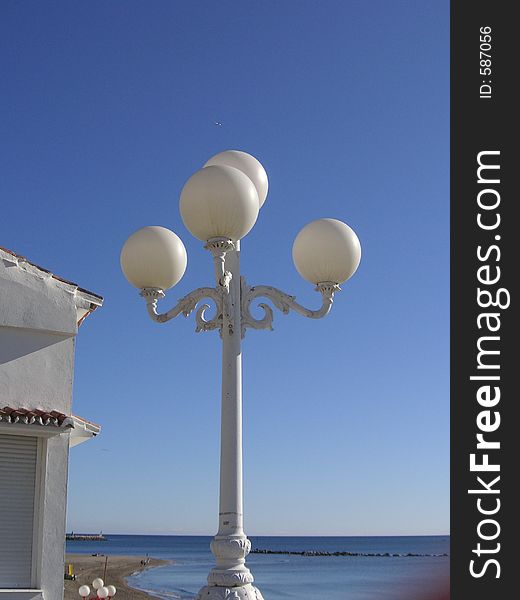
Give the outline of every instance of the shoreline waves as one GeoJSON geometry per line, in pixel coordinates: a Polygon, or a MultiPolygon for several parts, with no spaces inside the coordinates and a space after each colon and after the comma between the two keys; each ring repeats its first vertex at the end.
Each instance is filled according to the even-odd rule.
{"type": "MultiPolygon", "coordinates": [[[[422,599],[425,591],[433,592],[449,584],[450,536],[384,536],[380,537],[338,536],[333,537],[303,536],[250,536],[253,548],[247,559],[247,564],[254,576],[256,584],[267,600],[315,600],[321,596],[331,600],[365,600],[376,597],[380,600],[422,599]]],[[[193,600],[216,562],[209,548],[213,536],[151,535],[120,535],[106,534],[107,542],[67,541],[67,553],[84,556],[88,560],[97,560],[95,576],[103,577],[105,555],[109,555],[106,581],[119,587],[114,578],[113,569],[119,559],[129,561],[121,572],[123,584],[119,600],[193,600]],[[161,568],[144,569],[141,560],[147,557],[154,557],[148,566],[161,568]],[[98,552],[98,557],[89,557],[98,552]]],[[[79,600],[77,582],[65,582],[75,592],[64,600],[79,600]]],[[[84,581],[90,586],[93,577],[84,581]]]]}

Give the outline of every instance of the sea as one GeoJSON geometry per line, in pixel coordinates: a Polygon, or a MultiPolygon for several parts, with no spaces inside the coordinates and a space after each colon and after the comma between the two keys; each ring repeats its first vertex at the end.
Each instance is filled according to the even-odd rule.
{"type": "MultiPolygon", "coordinates": [[[[441,592],[446,589],[449,579],[450,536],[358,537],[250,537],[253,549],[272,551],[321,553],[350,552],[359,556],[346,556],[252,553],[247,558],[247,563],[265,600],[418,600],[444,597],[441,592]]],[[[66,551],[72,553],[115,555],[131,555],[164,559],[172,561],[166,565],[136,573],[128,578],[128,584],[163,600],[192,600],[204,584],[210,569],[214,566],[214,558],[209,549],[210,536],[105,535],[107,541],[67,541],[66,551]]]]}

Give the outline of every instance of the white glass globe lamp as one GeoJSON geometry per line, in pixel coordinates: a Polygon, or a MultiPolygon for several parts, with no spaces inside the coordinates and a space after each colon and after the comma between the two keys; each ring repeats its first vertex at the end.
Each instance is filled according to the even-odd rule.
{"type": "Polygon", "coordinates": [[[252,181],[245,173],[234,167],[225,165],[210,165],[194,173],[188,180],[182,190],[180,200],[180,209],[182,220],[189,231],[197,238],[204,241],[216,238],[222,238],[234,240],[240,240],[249,232],[254,225],[258,216],[259,208],[259,200],[256,188],[252,181]]]}
{"type": "Polygon", "coordinates": [[[100,598],[104,599],[108,597],[109,593],[108,594],[108,590],[106,587],[102,586],[97,591],[97,596],[100,598]]]}
{"type": "Polygon", "coordinates": [[[96,590],[100,589],[104,584],[103,580],[100,578],[95,578],[92,583],[92,587],[96,590]]]}
{"type": "Polygon", "coordinates": [[[78,591],[79,595],[83,598],[87,598],[89,596],[90,592],[90,587],[87,585],[81,585],[78,591]]]}
{"type": "Polygon", "coordinates": [[[108,596],[109,598],[113,598],[115,595],[117,591],[116,587],[112,585],[108,585],[107,588],[108,592],[108,596]]]}
{"type": "Polygon", "coordinates": [[[183,242],[175,233],[163,227],[157,226],[148,226],[140,229],[130,236],[123,246],[120,257],[120,262],[123,273],[129,282],[139,289],[148,288],[157,288],[163,290],[169,289],[178,283],[184,274],[187,264],[187,254],[183,242]]]}
{"type": "Polygon", "coordinates": [[[346,224],[336,219],[325,218],[314,221],[303,227],[296,237],[293,245],[292,254],[295,266],[300,275],[308,281],[315,284],[324,283],[332,283],[339,284],[349,279],[357,270],[361,257],[361,246],[358,238],[354,231],[346,224]]]}
{"type": "Polygon", "coordinates": [[[258,194],[260,209],[265,201],[268,191],[268,179],[266,171],[262,165],[256,158],[249,154],[242,151],[234,150],[228,150],[219,153],[210,158],[203,167],[214,165],[225,165],[237,168],[248,176],[254,184],[258,194]]]}

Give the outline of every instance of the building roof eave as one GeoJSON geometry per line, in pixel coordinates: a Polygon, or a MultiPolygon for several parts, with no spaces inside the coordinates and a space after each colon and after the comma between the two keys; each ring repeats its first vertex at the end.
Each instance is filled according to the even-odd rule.
{"type": "Polygon", "coordinates": [[[44,435],[58,435],[64,433],[70,432],[70,447],[91,439],[99,434],[101,430],[101,426],[76,415],[68,416],[57,411],[44,411],[37,409],[15,408],[7,406],[0,409],[0,426],[9,425],[13,433],[17,432],[29,434],[30,431],[44,435]]]}
{"type": "Polygon", "coordinates": [[[91,439],[99,434],[101,430],[101,426],[76,415],[72,415],[71,418],[73,422],[73,425],[70,431],[70,440],[69,445],[72,447],[91,439]]]}

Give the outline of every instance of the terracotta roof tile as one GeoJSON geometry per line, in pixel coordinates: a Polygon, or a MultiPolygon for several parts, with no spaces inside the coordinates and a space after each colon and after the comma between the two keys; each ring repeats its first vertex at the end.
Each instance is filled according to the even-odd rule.
{"type": "Polygon", "coordinates": [[[18,423],[31,425],[32,424],[47,426],[64,427],[73,426],[69,417],[61,412],[55,411],[46,412],[42,410],[36,409],[14,408],[7,406],[0,409],[0,422],[5,423],[14,424],[18,423]]]}

